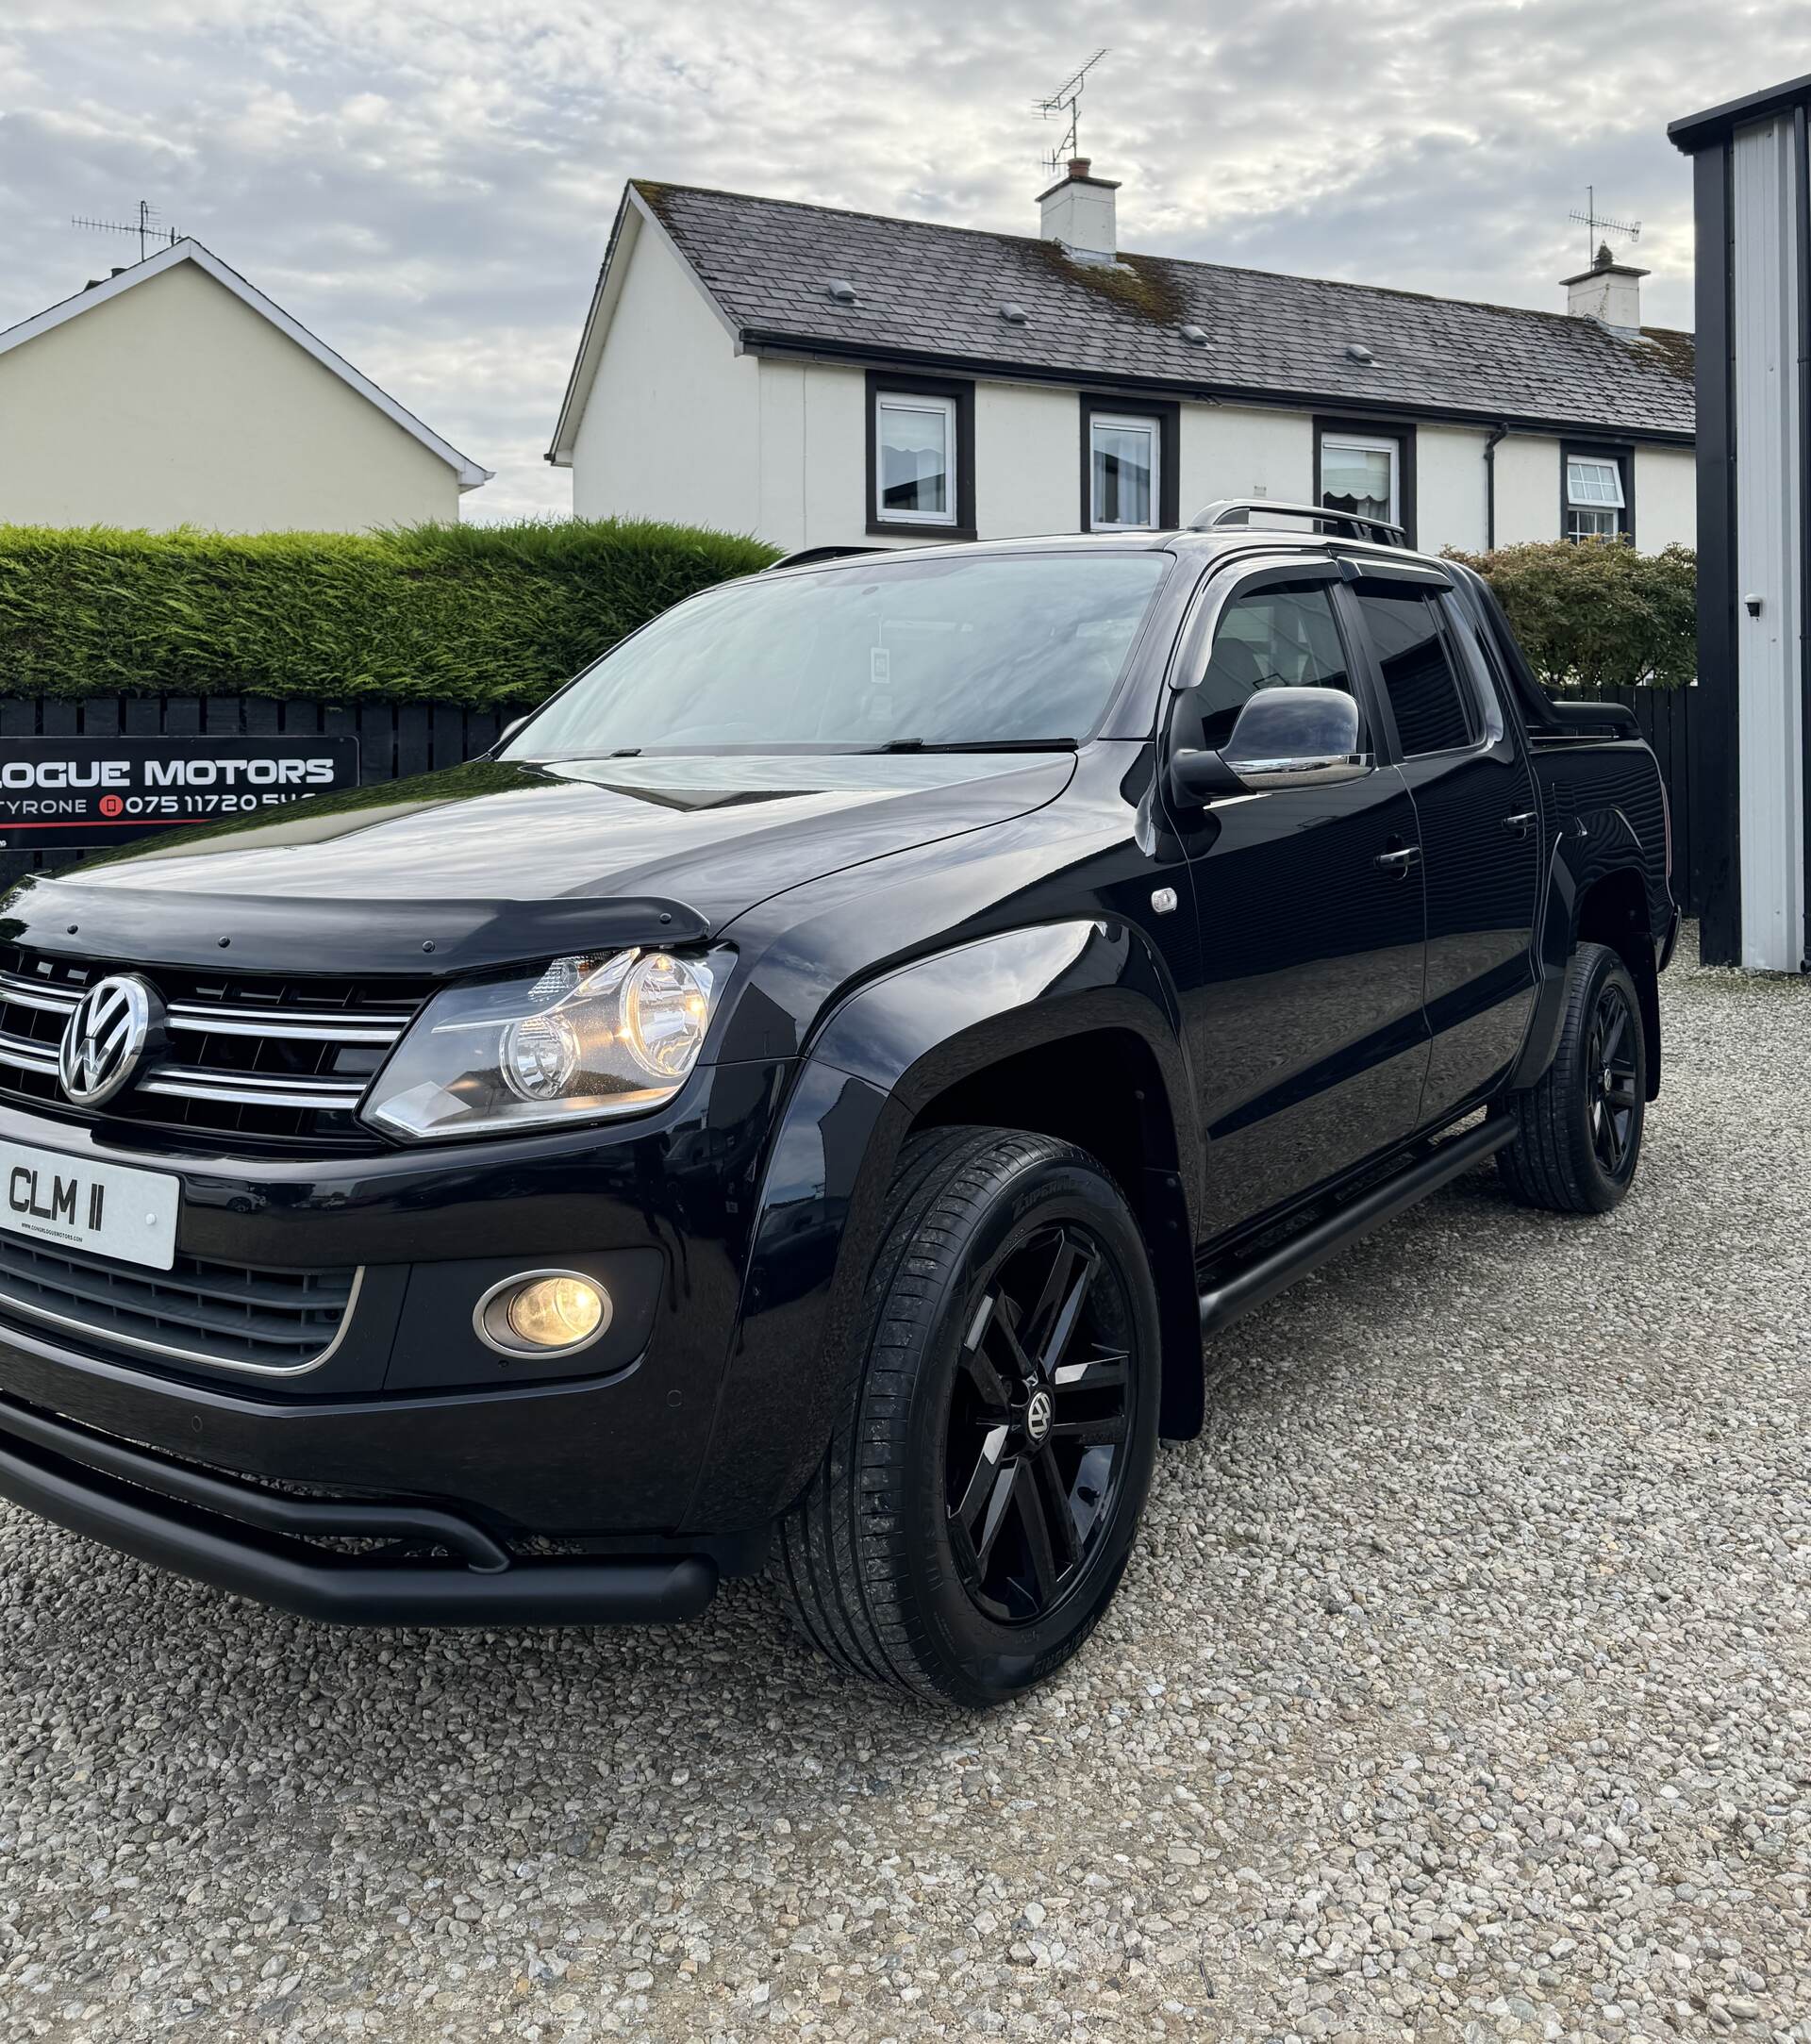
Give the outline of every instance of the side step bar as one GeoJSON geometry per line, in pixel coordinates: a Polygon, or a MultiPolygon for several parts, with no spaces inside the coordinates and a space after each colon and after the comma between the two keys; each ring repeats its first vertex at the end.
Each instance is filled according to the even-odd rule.
{"type": "Polygon", "coordinates": [[[1430,1155],[1349,1202],[1199,1296],[1203,1337],[1218,1333],[1354,1241],[1391,1220],[1454,1177],[1508,1145],[1519,1132],[1515,1119],[1495,1117],[1440,1143],[1430,1155]]]}

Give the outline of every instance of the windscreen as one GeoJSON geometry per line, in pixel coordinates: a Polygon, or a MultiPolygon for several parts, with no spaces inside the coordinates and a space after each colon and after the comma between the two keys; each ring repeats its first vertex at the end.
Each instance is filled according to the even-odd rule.
{"type": "Polygon", "coordinates": [[[1104,713],[1145,613],[1172,561],[1160,552],[898,559],[791,576],[751,577],[680,605],[598,662],[509,741],[504,757],[541,759],[629,750],[1059,743],[1088,738],[1104,713]]]}

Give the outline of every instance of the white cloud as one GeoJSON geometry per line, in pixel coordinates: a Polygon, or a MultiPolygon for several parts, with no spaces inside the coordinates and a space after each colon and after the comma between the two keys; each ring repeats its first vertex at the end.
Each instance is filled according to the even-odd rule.
{"type": "Polygon", "coordinates": [[[1360,9],[1331,0],[1147,0],[1110,22],[1076,0],[986,8],[955,0],[768,0],[760,8],[639,0],[605,7],[554,0],[12,0],[0,61],[0,180],[13,230],[0,287],[0,325],[48,304],[133,248],[70,228],[73,212],[123,218],[147,196],[497,475],[467,515],[565,507],[567,482],[541,461],[622,181],[635,174],[1032,232],[1038,157],[1058,140],[1028,108],[1087,53],[1097,26],[1115,39],[1084,98],[1083,144],[1122,184],[1121,219],[1127,246],[1540,306],[1560,304],[1555,279],[1581,260],[1584,235],[1565,219],[1586,189],[1642,220],[1647,307],[1657,323],[1689,324],[1689,168],[1664,140],[1669,119],[1806,67],[1791,51],[1800,10],[1768,0],[1708,10],[1687,0],[1371,0],[1360,9]]]}

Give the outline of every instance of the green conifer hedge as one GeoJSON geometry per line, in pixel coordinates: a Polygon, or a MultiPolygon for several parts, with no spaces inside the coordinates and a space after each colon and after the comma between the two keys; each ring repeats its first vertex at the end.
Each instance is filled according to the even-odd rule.
{"type": "Polygon", "coordinates": [[[224,694],[341,701],[370,698],[500,708],[531,706],[647,619],[700,588],[767,566],[776,552],[751,538],[646,522],[528,521],[511,524],[433,524],[356,537],[306,532],[258,536],[0,526],[0,696],[86,698],[122,694],[224,694]]]}

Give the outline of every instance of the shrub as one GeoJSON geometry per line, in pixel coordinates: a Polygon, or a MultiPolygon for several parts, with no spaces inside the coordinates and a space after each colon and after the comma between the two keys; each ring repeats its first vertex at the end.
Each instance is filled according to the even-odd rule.
{"type": "Polygon", "coordinates": [[[1696,553],[1679,544],[1648,556],[1624,543],[1552,541],[1512,546],[1475,556],[1448,551],[1487,579],[1537,676],[1548,690],[1591,694],[1605,688],[1651,685],[1669,688],[1687,685],[1696,675],[1696,553]]]}
{"type": "Polygon", "coordinates": [[[767,566],[775,551],[750,538],[644,522],[530,521],[500,525],[431,524],[357,537],[306,532],[239,537],[186,529],[163,535],[99,528],[70,530],[0,525],[0,693],[64,697],[169,693],[419,700],[493,708],[531,706],[642,622],[700,588],[767,566]]]}

